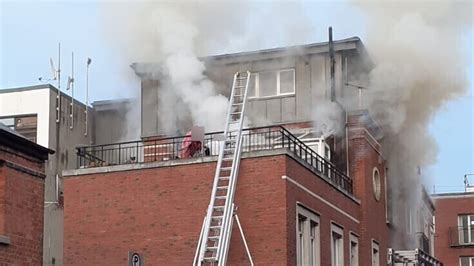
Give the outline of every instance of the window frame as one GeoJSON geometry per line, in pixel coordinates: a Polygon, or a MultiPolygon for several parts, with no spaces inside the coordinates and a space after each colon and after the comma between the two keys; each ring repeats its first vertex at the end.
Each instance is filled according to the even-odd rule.
{"type": "Polygon", "coordinates": [[[344,264],[344,228],[334,223],[331,223],[330,235],[331,255],[331,266],[343,266],[344,264]],[[334,235],[339,235],[338,239],[336,239],[340,242],[335,244],[335,240],[334,235]],[[336,250],[335,247],[337,244],[337,254],[334,256],[336,250]],[[336,257],[337,257],[337,261],[335,261],[335,257],[336,257]]]}
{"type": "Polygon", "coordinates": [[[352,266],[358,266],[359,264],[359,244],[358,237],[355,233],[351,232],[350,231],[349,238],[349,265],[352,266]],[[353,261],[352,244],[353,243],[355,243],[356,248],[356,252],[353,261]]]}
{"type": "Polygon", "coordinates": [[[380,266],[381,259],[380,258],[380,246],[379,242],[373,239],[372,238],[371,245],[371,265],[374,266],[380,266]],[[377,250],[377,255],[378,255],[377,259],[378,265],[376,264],[374,264],[374,259],[375,257],[374,250],[377,250]]]}
{"type": "Polygon", "coordinates": [[[248,99],[262,99],[278,97],[292,96],[295,95],[296,91],[296,72],[295,68],[282,68],[284,69],[272,70],[256,72],[252,72],[251,75],[255,75],[254,94],[255,95],[248,95],[248,99]],[[267,73],[270,72],[275,72],[276,74],[276,82],[277,86],[276,89],[275,94],[264,96],[260,96],[260,79],[259,74],[262,73],[267,73]],[[284,72],[288,72],[291,71],[293,75],[293,88],[292,92],[288,92],[282,93],[281,90],[281,73],[284,72]]]}
{"type": "Polygon", "coordinates": [[[470,255],[466,256],[460,256],[459,259],[459,265],[462,266],[474,266],[474,256],[469,256],[470,255]],[[463,265],[462,262],[462,258],[468,258],[469,265],[463,265]]]}
{"type": "Polygon", "coordinates": [[[474,213],[471,213],[467,214],[458,214],[458,233],[459,243],[462,245],[470,245],[474,244],[474,213]],[[465,228],[462,223],[462,219],[463,217],[467,217],[467,228],[465,228]],[[468,238],[466,242],[466,238],[465,240],[463,233],[467,229],[467,234],[468,238]]]}
{"type": "Polygon", "coordinates": [[[378,202],[381,200],[382,184],[380,172],[377,167],[374,167],[373,172],[372,178],[373,192],[375,200],[378,202]]]}
{"type": "Polygon", "coordinates": [[[320,261],[321,257],[320,248],[321,239],[320,228],[320,219],[319,215],[307,208],[297,203],[296,213],[296,217],[297,253],[297,265],[306,265],[321,266],[320,261]],[[313,228],[312,223],[316,224],[314,233],[315,237],[313,242],[315,246],[311,248],[311,232],[313,228]],[[305,217],[304,226],[304,230],[300,234],[300,217],[305,217]],[[301,247],[301,242],[303,242],[303,247],[301,247]],[[310,254],[313,254],[313,257],[311,258],[310,254]],[[312,250],[312,253],[307,252],[312,250]],[[300,236],[302,234],[302,241],[300,236]]]}

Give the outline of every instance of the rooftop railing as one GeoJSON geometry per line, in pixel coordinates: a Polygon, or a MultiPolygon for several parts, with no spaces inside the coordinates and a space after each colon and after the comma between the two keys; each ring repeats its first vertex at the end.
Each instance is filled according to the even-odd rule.
{"type": "Polygon", "coordinates": [[[448,231],[449,241],[449,245],[452,247],[470,246],[474,246],[474,225],[470,225],[472,226],[457,226],[449,227],[448,231]]]}
{"type": "MultiPolygon", "coordinates": [[[[191,157],[210,156],[218,156],[219,144],[223,137],[223,132],[214,132],[205,134],[203,143],[190,140],[190,136],[182,136],[116,143],[114,144],[98,145],[77,147],[77,164],[78,168],[85,168],[129,164],[186,159],[191,157]]],[[[285,148],[300,159],[315,173],[333,185],[350,194],[353,192],[352,180],[330,162],[318,154],[301,140],[295,136],[285,128],[279,126],[277,127],[269,127],[249,128],[242,131],[242,153],[258,151],[280,149],[285,148]]],[[[236,138],[236,133],[229,133],[228,138],[236,138]]]]}

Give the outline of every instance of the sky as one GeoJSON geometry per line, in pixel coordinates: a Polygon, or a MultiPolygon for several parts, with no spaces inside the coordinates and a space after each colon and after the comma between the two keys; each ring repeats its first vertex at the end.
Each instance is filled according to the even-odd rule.
{"type": "MultiPolygon", "coordinates": [[[[61,42],[61,61],[62,77],[61,88],[65,89],[67,77],[71,72],[71,51],[75,56],[75,97],[81,101],[85,101],[85,85],[86,61],[89,56],[92,60],[89,73],[90,95],[91,101],[128,97],[133,97],[139,89],[140,83],[134,76],[132,70],[123,72],[131,62],[124,62],[118,50],[110,48],[110,40],[106,39],[101,22],[101,3],[92,1],[18,1],[0,0],[0,89],[42,84],[37,78],[41,77],[45,80],[51,77],[49,62],[50,57],[57,63],[58,53],[58,43],[61,42]]],[[[430,125],[430,130],[438,143],[439,151],[436,163],[425,170],[432,179],[435,189],[429,188],[430,192],[462,191],[463,187],[463,175],[474,172],[474,87],[473,30],[467,32],[462,45],[471,57],[465,70],[470,83],[467,93],[448,103],[437,113],[430,125]]],[[[367,34],[367,17],[353,5],[344,1],[318,1],[304,4],[306,12],[310,15],[310,26],[315,35],[309,37],[311,42],[326,41],[328,25],[333,27],[335,40],[359,35],[363,42],[367,34]]],[[[474,177],[470,177],[470,182],[474,184],[474,177]]],[[[57,81],[52,81],[53,85],[57,86],[57,81]]]]}

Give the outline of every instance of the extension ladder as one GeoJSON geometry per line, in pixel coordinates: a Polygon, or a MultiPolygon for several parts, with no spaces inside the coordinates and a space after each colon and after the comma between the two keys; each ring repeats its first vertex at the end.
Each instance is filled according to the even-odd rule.
{"type": "MultiPolygon", "coordinates": [[[[251,72],[235,72],[232,88],[224,133],[224,139],[220,144],[218,159],[215,174],[210,202],[203,223],[194,261],[194,265],[225,265],[227,257],[231,235],[235,208],[233,201],[234,197],[240,160],[242,141],[242,132],[247,95],[251,72]]],[[[240,229],[240,223],[237,216],[236,219],[240,229]]],[[[244,231],[240,230],[242,235],[244,231]]]]}

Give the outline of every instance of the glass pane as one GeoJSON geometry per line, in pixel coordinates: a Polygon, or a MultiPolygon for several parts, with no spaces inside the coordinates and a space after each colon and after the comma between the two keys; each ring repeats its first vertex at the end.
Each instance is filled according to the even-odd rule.
{"type": "Polygon", "coordinates": [[[283,70],[285,71],[280,71],[280,92],[281,94],[290,93],[294,93],[295,89],[294,88],[294,81],[295,83],[294,74],[294,70],[283,70]]]}
{"type": "Polygon", "coordinates": [[[1,118],[0,121],[0,123],[2,123],[6,126],[10,127],[14,125],[14,118],[1,118]]]}
{"type": "Polygon", "coordinates": [[[277,84],[276,72],[262,72],[260,73],[259,74],[259,95],[260,97],[271,96],[276,96],[277,84]]]}
{"type": "Polygon", "coordinates": [[[256,96],[255,92],[256,93],[255,89],[256,87],[256,82],[258,73],[252,73],[250,77],[248,92],[248,97],[254,97],[256,96]]]}
{"type": "Polygon", "coordinates": [[[460,257],[461,266],[470,266],[469,261],[471,258],[469,257],[460,257]]]}

